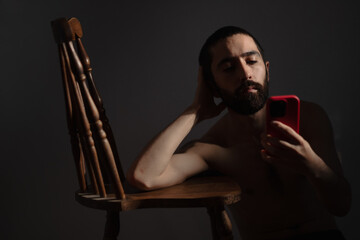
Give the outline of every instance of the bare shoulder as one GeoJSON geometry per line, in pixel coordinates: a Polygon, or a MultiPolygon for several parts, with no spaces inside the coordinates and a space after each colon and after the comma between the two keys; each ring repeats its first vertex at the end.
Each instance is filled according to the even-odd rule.
{"type": "Polygon", "coordinates": [[[305,118],[312,114],[321,115],[326,115],[326,114],[323,108],[318,104],[312,102],[301,100],[301,117],[305,117],[305,118]]]}
{"type": "Polygon", "coordinates": [[[319,105],[315,103],[306,101],[301,101],[300,114],[300,133],[307,141],[311,142],[322,141],[322,139],[326,139],[333,140],[333,133],[331,123],[329,118],[327,114],[323,108],[319,105]]]}
{"type": "Polygon", "coordinates": [[[342,171],[341,165],[338,158],[338,155],[334,141],[333,132],[332,126],[329,118],[327,114],[323,108],[317,104],[309,102],[303,101],[301,103],[300,130],[300,134],[303,138],[307,140],[315,152],[336,172],[341,175],[342,171]]]}
{"type": "Polygon", "coordinates": [[[315,103],[306,101],[301,101],[300,114],[300,131],[302,134],[309,135],[315,134],[316,132],[321,131],[324,133],[332,134],[332,129],[330,121],[327,114],[323,108],[319,105],[315,103]]]}
{"type": "Polygon", "coordinates": [[[218,154],[221,150],[226,144],[226,130],[228,118],[228,113],[221,118],[212,126],[210,128],[200,139],[193,140],[187,143],[179,149],[178,153],[185,153],[183,152],[193,153],[197,154],[205,160],[208,160],[218,154]]]}
{"type": "Polygon", "coordinates": [[[226,142],[226,137],[228,132],[228,128],[229,124],[228,125],[229,118],[229,114],[227,113],[221,118],[205,133],[201,139],[202,142],[204,142],[221,146],[225,146],[227,141],[226,142]]]}

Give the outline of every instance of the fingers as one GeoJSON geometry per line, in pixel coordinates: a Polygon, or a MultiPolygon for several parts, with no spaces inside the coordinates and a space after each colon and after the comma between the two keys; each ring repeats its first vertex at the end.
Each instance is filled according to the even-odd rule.
{"type": "Polygon", "coordinates": [[[282,134],[286,139],[292,143],[296,144],[300,144],[302,142],[303,138],[295,131],[290,127],[283,123],[279,121],[274,121],[270,123],[274,128],[282,134]]]}
{"type": "Polygon", "coordinates": [[[285,159],[287,158],[296,151],[296,145],[294,145],[284,140],[279,139],[271,136],[272,135],[266,135],[262,137],[261,142],[261,143],[264,148],[265,153],[268,155],[264,160],[269,160],[269,156],[279,159],[285,159]]]}
{"type": "Polygon", "coordinates": [[[270,135],[266,135],[262,137],[261,142],[264,148],[272,152],[276,150],[273,149],[277,149],[281,151],[281,150],[285,150],[289,148],[292,148],[292,145],[289,143],[283,140],[281,140],[275,137],[273,137],[270,135]]]}
{"type": "Polygon", "coordinates": [[[198,78],[198,85],[196,91],[195,97],[193,101],[192,105],[197,107],[198,111],[199,119],[202,120],[215,117],[219,115],[226,107],[227,106],[223,103],[217,104],[214,99],[214,96],[211,90],[211,89],[206,82],[203,77],[203,70],[201,66],[199,67],[198,78]]]}
{"type": "Polygon", "coordinates": [[[272,163],[273,161],[273,157],[268,154],[265,149],[262,149],[261,151],[261,155],[262,159],[266,161],[267,162],[272,163]]]}
{"type": "Polygon", "coordinates": [[[291,128],[279,122],[274,121],[272,124],[286,139],[274,137],[270,135],[264,135],[261,139],[261,143],[264,149],[261,150],[261,156],[263,160],[267,162],[275,165],[279,165],[286,166],[301,173],[306,173],[307,164],[309,157],[309,149],[311,150],[307,141],[303,138],[291,128]]]}
{"type": "Polygon", "coordinates": [[[262,149],[261,152],[261,156],[263,160],[267,162],[272,164],[277,163],[280,161],[281,161],[281,159],[275,156],[270,155],[265,149],[262,149]]]}
{"type": "Polygon", "coordinates": [[[262,138],[261,143],[264,148],[263,150],[264,150],[267,155],[276,156],[278,155],[278,151],[281,151],[279,145],[276,143],[270,143],[272,142],[268,136],[264,137],[266,138],[262,138]]]}

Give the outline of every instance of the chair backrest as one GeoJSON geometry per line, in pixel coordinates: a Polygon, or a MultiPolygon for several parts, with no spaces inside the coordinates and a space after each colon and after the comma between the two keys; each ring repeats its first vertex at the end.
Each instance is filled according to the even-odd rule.
{"type": "Polygon", "coordinates": [[[105,197],[110,193],[114,193],[118,199],[124,199],[125,195],[122,183],[125,179],[111,128],[103,106],[102,100],[97,90],[94,82],[89,58],[85,50],[81,40],[83,34],[81,25],[78,19],[74,18],[69,19],[61,18],[51,22],[55,40],[58,45],[65,99],[68,128],[71,139],[71,145],[81,192],[90,192],[105,197]]]}

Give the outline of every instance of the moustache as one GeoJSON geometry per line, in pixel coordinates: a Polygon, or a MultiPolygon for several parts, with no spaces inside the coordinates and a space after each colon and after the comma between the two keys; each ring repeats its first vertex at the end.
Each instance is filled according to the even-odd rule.
{"type": "Polygon", "coordinates": [[[258,91],[263,89],[263,86],[260,84],[251,80],[247,80],[243,82],[242,82],[240,86],[235,90],[235,95],[240,95],[249,87],[251,87],[257,90],[258,90],[258,91]]]}

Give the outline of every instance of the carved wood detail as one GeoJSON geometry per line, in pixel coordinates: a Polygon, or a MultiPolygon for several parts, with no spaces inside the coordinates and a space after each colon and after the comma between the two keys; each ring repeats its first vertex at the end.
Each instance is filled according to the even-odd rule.
{"type": "Polygon", "coordinates": [[[59,46],[61,68],[63,75],[63,81],[69,133],[71,137],[72,148],[79,184],[82,191],[86,191],[85,165],[88,170],[90,182],[95,193],[103,197],[107,196],[104,179],[110,178],[110,185],[109,190],[114,189],[116,196],[120,199],[124,199],[125,195],[121,181],[125,179],[116,148],[112,131],[108,122],[100,95],[97,90],[92,75],[92,69],[90,63],[90,59],[87,54],[80,39],[82,32],[81,26],[77,19],[73,18],[68,21],[61,19],[52,23],[54,30],[54,35],[59,46]],[[74,42],[78,45],[75,49],[74,42]]]}
{"type": "Polygon", "coordinates": [[[61,68],[63,83],[63,88],[65,97],[66,113],[68,128],[69,133],[71,138],[71,143],[72,151],[75,163],[78,180],[81,191],[85,192],[87,189],[85,176],[84,161],[83,155],[80,147],[80,143],[78,137],[78,133],[76,129],[75,118],[74,120],[74,115],[69,86],[69,83],[67,75],[66,68],[65,57],[60,44],[58,49],[60,57],[61,68]]]}
{"type": "Polygon", "coordinates": [[[76,108],[77,130],[78,128],[81,146],[84,151],[84,155],[88,163],[90,170],[92,182],[95,192],[99,192],[101,196],[106,197],[106,192],[98,160],[97,153],[94,142],[90,126],[86,112],[85,107],[78,82],[75,79],[72,68],[71,69],[70,61],[74,61],[74,56],[70,57],[68,53],[68,48],[72,49],[71,48],[72,42],[68,42],[63,44],[63,50],[67,65],[67,71],[69,76],[72,100],[74,108],[76,108]]]}

